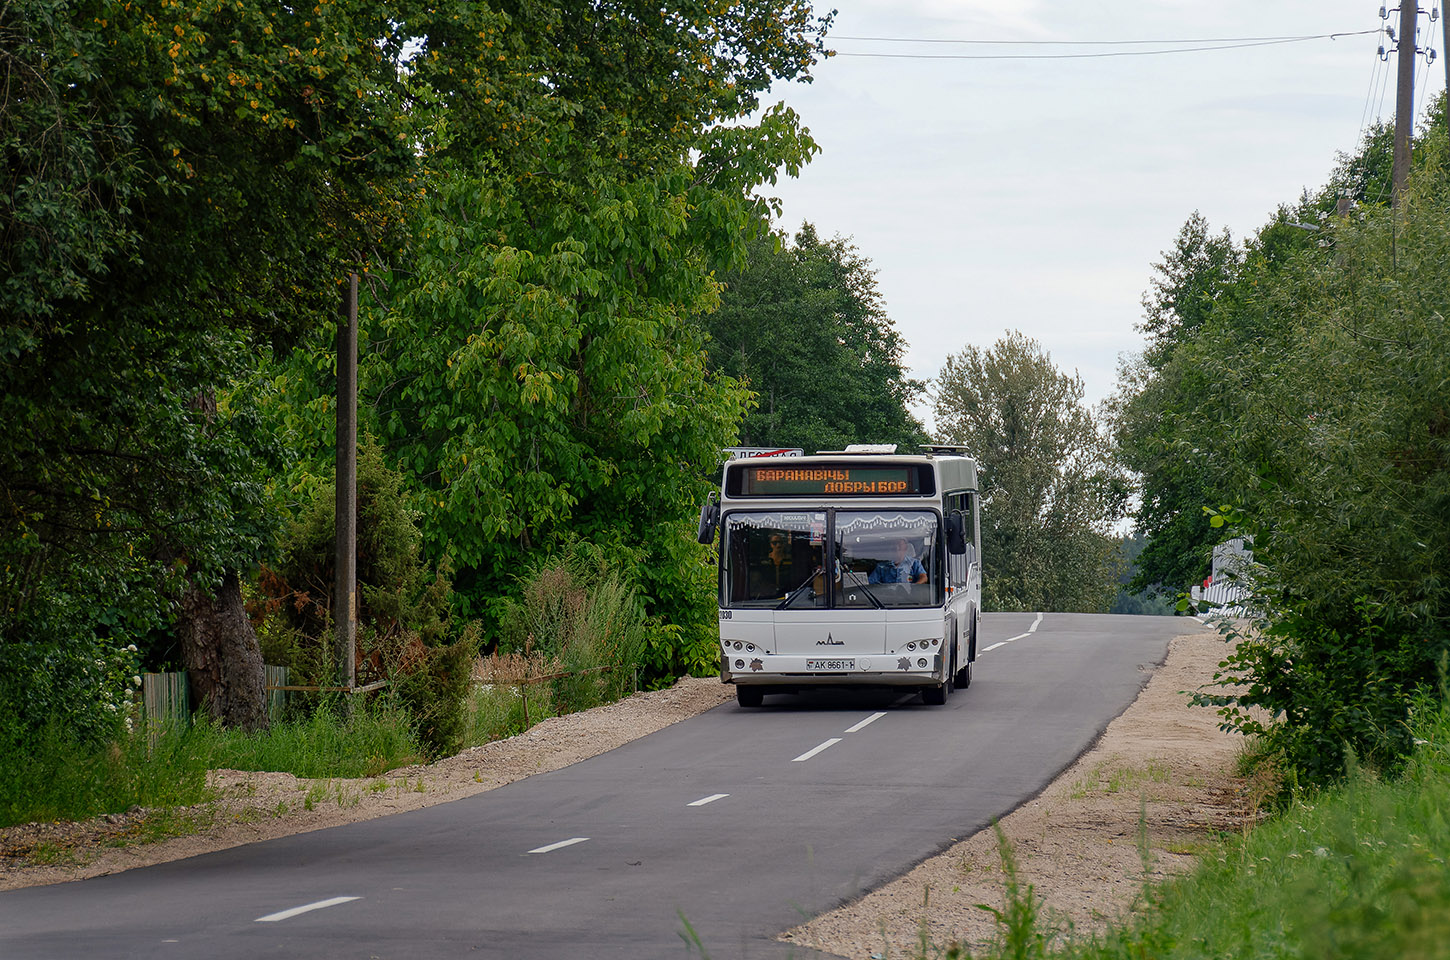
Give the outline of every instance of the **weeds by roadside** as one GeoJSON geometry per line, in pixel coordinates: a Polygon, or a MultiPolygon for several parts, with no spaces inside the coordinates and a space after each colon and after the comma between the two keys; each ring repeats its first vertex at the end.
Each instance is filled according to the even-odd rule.
{"type": "MultiPolygon", "coordinates": [[[[1244,960],[1277,960],[1288,957],[1379,958],[1450,958],[1450,820],[1443,811],[1450,808],[1450,706],[1426,713],[1414,730],[1415,750],[1404,773],[1391,781],[1354,767],[1346,781],[1336,788],[1298,795],[1271,819],[1240,835],[1225,835],[1203,846],[1195,871],[1160,884],[1146,886],[1135,911],[1096,934],[1081,937],[1054,922],[1031,886],[1020,877],[1011,847],[999,831],[1005,905],[988,908],[997,921],[997,940],[975,956],[980,960],[1039,960],[1050,956],[1079,960],[1196,960],[1230,956],[1244,960]]],[[[924,938],[914,960],[966,960],[974,955],[963,944],[932,944],[924,938]]],[[[1140,817],[1139,849],[1147,876],[1149,850],[1140,817]]]]}

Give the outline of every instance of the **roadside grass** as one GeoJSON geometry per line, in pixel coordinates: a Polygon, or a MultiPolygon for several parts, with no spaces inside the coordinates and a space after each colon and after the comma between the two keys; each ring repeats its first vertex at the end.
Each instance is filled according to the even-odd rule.
{"type": "Polygon", "coordinates": [[[1111,765],[1107,762],[1099,764],[1082,780],[1076,781],[1069,792],[1069,799],[1082,799],[1094,793],[1112,794],[1137,791],[1150,784],[1164,784],[1170,780],[1170,771],[1166,763],[1156,760],[1151,760],[1141,767],[1111,765]]]}
{"type": "MultiPolygon", "coordinates": [[[[979,958],[1106,960],[1232,957],[1241,960],[1296,958],[1450,958],[1450,711],[1443,707],[1417,725],[1417,750],[1405,773],[1392,781],[1355,768],[1342,786],[1295,799],[1274,818],[1245,834],[1211,843],[1192,873],[1145,889],[1134,913],[1097,934],[1084,935],[1044,921],[1045,905],[1017,876],[1010,848],[1002,843],[1006,906],[992,911],[998,920],[997,940],[979,958]]],[[[916,957],[961,960],[975,955],[961,945],[924,945],[916,957]]]]}
{"type": "Polygon", "coordinates": [[[279,771],[310,779],[352,779],[378,776],[386,771],[424,760],[424,750],[412,733],[408,714],[384,700],[356,706],[348,711],[341,700],[326,700],[306,717],[273,724],[268,730],[257,733],[223,730],[210,723],[197,723],[193,733],[204,741],[211,768],[250,771],[279,771]]]}
{"type": "Polygon", "coordinates": [[[519,687],[501,682],[480,682],[474,684],[469,693],[466,704],[466,721],[464,743],[467,748],[510,737],[526,731],[532,725],[553,714],[547,697],[531,695],[528,704],[528,723],[525,722],[525,702],[519,687]]]}
{"type": "MultiPolygon", "coordinates": [[[[129,841],[144,842],[195,832],[201,824],[162,815],[162,811],[198,804],[213,797],[206,780],[208,770],[278,771],[318,781],[377,778],[391,770],[427,760],[406,712],[384,698],[349,709],[336,697],[317,705],[309,714],[276,723],[260,733],[224,730],[206,720],[127,731],[119,728],[110,744],[82,745],[56,727],[46,728],[22,742],[0,743],[0,827],[40,821],[78,821],[141,807],[154,826],[129,841]]],[[[528,686],[527,715],[517,679],[559,669],[557,663],[519,657],[491,683],[475,683],[465,701],[465,746],[474,746],[513,736],[549,717],[629,693],[611,688],[600,676],[570,677],[528,686]]],[[[358,805],[362,793],[329,786],[325,793],[309,794],[306,805],[309,810],[325,800],[345,807],[358,805]]]]}
{"type": "Polygon", "coordinates": [[[210,769],[228,769],[289,772],[300,777],[351,779],[376,775],[422,759],[423,752],[411,733],[407,716],[386,706],[361,707],[342,718],[336,709],[320,709],[308,717],[276,724],[260,734],[224,730],[202,720],[188,728],[179,724],[129,732],[119,729],[110,744],[82,745],[55,728],[47,728],[22,743],[0,744],[0,826],[43,821],[77,821],[140,807],[148,810],[149,834],[134,838],[142,842],[193,832],[201,825],[185,818],[168,817],[161,812],[196,804],[213,797],[205,779],[210,769]]]}
{"type": "Polygon", "coordinates": [[[170,732],[153,740],[143,734],[119,731],[111,743],[97,745],[78,742],[53,725],[19,742],[0,743],[0,826],[39,821],[81,820],[134,807],[165,807],[190,805],[206,799],[209,758],[201,739],[182,732],[170,732]]]}

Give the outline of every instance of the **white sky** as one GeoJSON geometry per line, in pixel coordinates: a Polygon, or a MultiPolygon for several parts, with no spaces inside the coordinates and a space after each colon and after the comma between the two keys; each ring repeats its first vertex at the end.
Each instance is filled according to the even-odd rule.
{"type": "MultiPolygon", "coordinates": [[[[779,85],[770,96],[794,107],[823,150],[796,181],[786,178],[768,192],[785,202],[779,225],[793,233],[807,219],[825,236],[846,235],[874,264],[888,311],[909,344],[908,367],[915,378],[934,379],[946,356],[971,343],[985,349],[1014,327],[1040,342],[1060,368],[1082,374],[1090,404],[1114,391],[1119,355],[1142,349],[1135,327],[1153,267],[1194,209],[1239,239],[1267,222],[1277,206],[1325,183],[1340,152],[1355,149],[1366,119],[1394,114],[1394,62],[1378,61],[1379,35],[1221,51],[1077,60],[923,60],[835,57],[817,66],[814,84],[779,85]]],[[[923,37],[984,40],[1137,40],[1281,36],[1379,30],[1379,2],[1351,0],[836,0],[839,12],[827,44],[836,51],[951,54],[1092,52],[1110,48],[865,43],[844,37],[923,37]]],[[[1417,111],[1444,88],[1444,60],[1417,66],[1417,111]]],[[[1421,17],[1421,44],[1441,48],[1442,24],[1421,17]]],[[[930,426],[928,405],[916,410],[930,426]]]]}

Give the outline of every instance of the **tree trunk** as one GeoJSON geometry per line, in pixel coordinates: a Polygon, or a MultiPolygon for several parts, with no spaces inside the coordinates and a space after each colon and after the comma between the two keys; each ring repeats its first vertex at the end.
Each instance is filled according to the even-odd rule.
{"type": "Polygon", "coordinates": [[[188,670],[192,702],[201,706],[224,727],[251,730],[265,729],[269,722],[265,693],[265,676],[260,648],[243,604],[238,574],[229,569],[214,598],[194,585],[188,586],[181,600],[181,616],[178,623],[184,668],[188,670]]]}

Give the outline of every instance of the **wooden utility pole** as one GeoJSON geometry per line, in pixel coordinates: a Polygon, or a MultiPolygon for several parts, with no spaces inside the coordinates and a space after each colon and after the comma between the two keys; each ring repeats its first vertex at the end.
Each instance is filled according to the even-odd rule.
{"type": "Polygon", "coordinates": [[[1416,40],[1418,15],[1419,11],[1417,0],[1401,0],[1399,23],[1399,32],[1397,37],[1398,71],[1392,178],[1392,205],[1398,206],[1408,183],[1411,157],[1411,138],[1414,119],[1413,94],[1415,61],[1418,51],[1416,40]]]}
{"type": "Polygon", "coordinates": [[[335,619],[337,655],[340,661],[338,682],[350,691],[356,687],[356,529],[357,507],[356,469],[358,277],[355,273],[350,276],[339,321],[336,342],[337,358],[335,564],[335,619]]]}

